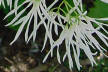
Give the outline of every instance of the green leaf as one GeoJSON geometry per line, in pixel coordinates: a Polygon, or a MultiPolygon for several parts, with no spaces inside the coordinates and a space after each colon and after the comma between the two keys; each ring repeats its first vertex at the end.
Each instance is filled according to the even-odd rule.
{"type": "Polygon", "coordinates": [[[108,4],[106,3],[101,2],[100,0],[96,0],[94,3],[95,6],[89,10],[91,11],[88,12],[88,16],[98,18],[104,17],[108,17],[108,4]]]}

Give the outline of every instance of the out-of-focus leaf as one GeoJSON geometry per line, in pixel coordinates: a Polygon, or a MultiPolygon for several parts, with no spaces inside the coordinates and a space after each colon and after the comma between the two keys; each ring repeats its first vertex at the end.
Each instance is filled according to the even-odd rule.
{"type": "Polygon", "coordinates": [[[101,2],[100,0],[96,0],[94,3],[95,6],[92,8],[91,7],[89,13],[88,11],[88,16],[98,18],[104,17],[108,17],[108,4],[106,3],[101,2]]]}

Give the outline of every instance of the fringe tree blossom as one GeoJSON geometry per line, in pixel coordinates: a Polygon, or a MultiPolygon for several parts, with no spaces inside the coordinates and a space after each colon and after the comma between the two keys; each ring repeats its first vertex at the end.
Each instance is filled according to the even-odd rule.
{"type": "MultiPolygon", "coordinates": [[[[107,18],[99,19],[92,18],[87,16],[86,15],[87,12],[84,12],[83,14],[82,5],[80,1],[79,2],[75,0],[73,0],[73,1],[75,5],[75,7],[69,10],[69,8],[68,7],[66,8],[68,12],[64,17],[62,17],[66,23],[66,25],[63,29],[63,30],[60,35],[58,39],[56,41],[52,40],[50,44],[51,45],[51,49],[50,50],[44,59],[43,62],[45,62],[48,56],[51,54],[51,58],[53,55],[53,51],[56,47],[57,49],[57,58],[59,63],[61,63],[61,59],[59,58],[61,58],[59,52],[59,48],[61,44],[65,41],[66,51],[64,55],[63,60],[63,62],[66,58],[67,57],[69,61],[69,66],[71,70],[73,67],[73,63],[72,54],[71,50],[73,50],[73,52],[74,58],[78,69],[79,71],[81,66],[82,67],[80,64],[80,59],[79,61],[80,54],[80,50],[83,50],[85,54],[86,54],[90,61],[93,67],[93,64],[97,64],[96,63],[93,57],[93,56],[97,54],[97,52],[93,53],[91,51],[91,47],[96,50],[98,50],[100,53],[105,54],[103,53],[107,51],[104,49],[93,35],[95,34],[96,35],[102,40],[107,47],[108,47],[108,42],[107,44],[108,37],[101,32],[102,29],[105,33],[107,33],[108,35],[108,33],[104,28],[104,26],[108,26],[108,25],[97,21],[98,20],[108,20],[107,18]],[[75,17],[71,16],[75,11],[76,15],[75,17]],[[98,26],[96,27],[94,27],[94,24],[98,26]],[[78,7],[79,6],[81,7],[78,7]]],[[[67,6],[71,6],[69,5],[68,4],[69,3],[63,3],[68,5],[67,6]]]]}
{"type": "MultiPolygon", "coordinates": [[[[46,5],[45,0],[25,0],[22,4],[18,6],[16,4],[15,9],[11,10],[7,15],[5,18],[9,17],[10,15],[15,14],[15,18],[9,23],[5,26],[7,26],[11,25],[15,26],[21,24],[18,30],[14,39],[11,43],[12,44],[16,41],[24,28],[24,27],[27,23],[27,28],[25,34],[25,41],[28,42],[33,36],[33,40],[34,42],[36,37],[37,31],[41,25],[42,24],[47,24],[45,22],[46,18],[48,21],[52,21],[52,19],[51,19],[49,14],[48,13],[48,12],[57,1],[58,0],[55,0],[48,8],[46,5]],[[29,34],[28,36],[29,28],[30,24],[33,19],[34,21],[34,27],[32,32],[29,37],[29,34]],[[27,9],[27,8],[31,7],[29,6],[32,6],[31,10],[26,14],[28,15],[26,15],[22,17],[21,17],[27,9]],[[25,3],[26,5],[28,3],[27,7],[24,8],[24,9],[17,13],[17,12],[21,6],[22,7],[25,3]],[[38,23],[38,21],[40,17],[40,21],[38,23]]],[[[15,2],[17,3],[18,1],[18,0],[15,2]]]]}
{"type": "MultiPolygon", "coordinates": [[[[97,54],[97,51],[96,53],[92,53],[91,51],[91,47],[96,50],[98,50],[102,53],[104,54],[104,51],[106,51],[98,42],[93,35],[94,34],[95,34],[104,42],[107,47],[108,45],[107,43],[108,37],[101,33],[100,30],[101,29],[105,31],[106,33],[106,30],[102,27],[105,26],[103,25],[108,26],[107,24],[102,24],[102,23],[96,21],[96,19],[85,16],[83,17],[79,17],[78,19],[72,18],[71,23],[72,21],[72,25],[68,28],[68,26],[66,26],[64,30],[61,33],[58,39],[51,45],[51,49],[50,50],[46,56],[44,60],[45,61],[49,54],[52,54],[55,47],[57,47],[57,52],[59,52],[59,46],[63,43],[61,42],[65,41],[66,51],[65,55],[64,53],[63,62],[66,58],[67,57],[69,61],[69,65],[70,69],[73,68],[73,60],[71,56],[72,56],[71,50],[73,50],[74,57],[76,62],[77,67],[80,71],[80,67],[81,67],[79,59],[80,55],[80,50],[83,50],[89,59],[93,67],[93,63],[97,64],[96,63],[93,57],[93,56],[97,54]],[[93,22],[97,24],[100,27],[94,28],[92,22],[93,24],[93,22]],[[83,22],[84,19],[87,23],[83,22]]],[[[59,62],[60,63],[61,63],[60,60],[60,56],[56,56],[59,58],[57,58],[59,62]]],[[[59,55],[59,54],[60,53],[56,54],[59,55]]]]}
{"type": "MultiPolygon", "coordinates": [[[[44,0],[24,0],[24,2],[18,6],[19,0],[15,0],[14,5],[14,9],[13,9],[6,15],[5,19],[10,16],[14,14],[16,16],[12,19],[13,20],[6,25],[7,26],[13,25],[12,26],[20,25],[20,26],[13,41],[10,43],[12,44],[17,40],[26,25],[25,37],[25,41],[28,42],[32,37],[34,42],[35,41],[37,34],[38,31],[37,31],[40,27],[41,25],[44,26],[45,30],[45,37],[43,46],[42,51],[45,49],[45,46],[48,40],[49,40],[50,44],[50,49],[43,61],[44,63],[50,54],[52,58],[53,56],[53,52],[55,49],[56,47],[57,53],[57,58],[59,63],[61,63],[61,60],[64,62],[66,58],[68,59],[69,63],[69,68],[72,69],[73,67],[73,60],[75,60],[76,65],[79,71],[81,66],[82,67],[80,63],[80,53],[82,49],[90,61],[93,67],[93,64],[97,64],[96,63],[93,57],[93,56],[97,54],[97,52],[94,53],[90,50],[93,49],[97,51],[98,51],[106,56],[104,53],[106,51],[103,47],[98,41],[94,35],[96,35],[108,48],[108,38],[106,34],[108,34],[108,32],[104,27],[104,26],[108,27],[108,24],[106,24],[99,21],[104,21],[108,20],[108,18],[92,18],[88,16],[87,15],[87,11],[84,11],[83,9],[82,0],[62,0],[62,2],[58,5],[60,6],[54,7],[54,6],[58,1],[59,0],[54,0],[54,2],[48,6],[46,5],[46,1],[44,0]],[[64,55],[62,59],[61,58],[59,49],[60,51],[60,46],[64,41],[66,50],[64,55]],[[33,30],[29,36],[29,31],[32,20],[33,22],[33,30]],[[59,36],[58,39],[55,40],[52,32],[54,31],[57,36],[59,36]],[[20,8],[25,5],[27,5],[26,7],[21,10],[20,9],[20,8]],[[29,7],[31,11],[27,12],[27,11],[29,7]],[[61,30],[63,31],[59,32],[59,28],[63,29],[61,30]],[[27,14],[23,16],[23,15],[26,11],[27,14]]],[[[7,2],[11,9],[12,1],[13,0],[8,0],[7,2]]],[[[0,4],[1,6],[1,2],[4,6],[4,1],[2,0],[0,0],[0,4]]],[[[100,0],[102,1],[104,0],[100,0]]]]}

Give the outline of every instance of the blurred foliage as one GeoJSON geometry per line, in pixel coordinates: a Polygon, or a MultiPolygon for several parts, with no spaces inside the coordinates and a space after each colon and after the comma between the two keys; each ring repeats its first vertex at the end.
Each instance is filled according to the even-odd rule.
{"type": "Polygon", "coordinates": [[[98,62],[97,63],[97,67],[96,65],[93,69],[93,72],[108,72],[108,59],[106,58],[103,59],[98,62]]]}
{"type": "Polygon", "coordinates": [[[99,0],[95,0],[97,1],[94,1],[94,7],[89,9],[91,10],[88,12],[88,16],[96,18],[107,17],[108,17],[108,4],[104,3],[99,0]]]}

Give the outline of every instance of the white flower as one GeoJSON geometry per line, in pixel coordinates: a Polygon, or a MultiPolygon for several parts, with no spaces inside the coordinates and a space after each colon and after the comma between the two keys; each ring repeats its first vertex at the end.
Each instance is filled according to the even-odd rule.
{"type": "Polygon", "coordinates": [[[101,0],[102,2],[107,3],[108,3],[108,0],[101,0]]]}
{"type": "Polygon", "coordinates": [[[37,31],[41,25],[42,24],[46,25],[45,20],[52,21],[50,15],[48,13],[49,11],[58,0],[55,0],[48,8],[46,5],[45,0],[25,0],[21,5],[17,5],[19,0],[16,0],[15,8],[9,12],[5,18],[9,17],[10,15],[15,14],[15,18],[9,23],[5,26],[9,26],[11,25],[15,26],[21,24],[18,30],[14,39],[11,43],[12,44],[16,41],[24,28],[24,27],[27,23],[27,28],[25,34],[25,41],[28,42],[33,36],[33,41],[35,41],[36,37],[37,31]],[[34,27],[32,32],[29,37],[29,35],[28,35],[30,23],[31,23],[31,20],[35,20],[34,21],[33,25],[34,24],[33,28],[34,27]],[[29,6],[32,6],[31,10],[26,14],[28,15],[26,15],[22,17],[21,17],[24,13],[25,11],[26,13],[27,8],[31,7],[29,6]],[[23,5],[27,3],[28,3],[28,4],[24,9],[19,12],[18,13],[19,8],[23,6],[23,5]],[[40,18],[40,20],[38,19],[40,18]],[[39,23],[38,21],[39,20],[39,23]]]}
{"type": "MultiPolygon", "coordinates": [[[[103,18],[97,19],[99,18],[93,18],[86,16],[87,12],[85,12],[83,13],[81,2],[80,0],[79,1],[79,3],[77,0],[73,0],[73,1],[75,5],[75,7],[74,7],[69,10],[68,11],[68,6],[67,8],[68,14],[67,12],[65,16],[62,16],[58,15],[66,22],[66,26],[63,26],[65,27],[61,29],[63,29],[58,39],[55,41],[52,39],[50,39],[50,46],[51,46],[50,50],[47,54],[43,61],[44,62],[45,62],[49,55],[53,56],[53,51],[56,47],[57,49],[57,58],[59,63],[61,63],[61,59],[60,59],[61,57],[59,51],[60,46],[64,41],[65,43],[66,51],[62,60],[64,61],[67,57],[69,61],[69,68],[71,69],[73,68],[73,59],[74,59],[76,63],[78,69],[79,71],[81,66],[82,67],[80,64],[80,51],[83,50],[86,55],[89,59],[93,67],[93,64],[97,64],[96,63],[93,57],[93,56],[97,54],[97,51],[98,51],[106,56],[106,55],[103,53],[107,51],[103,48],[94,35],[98,36],[103,43],[108,47],[108,42],[107,44],[108,37],[101,32],[102,29],[105,33],[107,33],[108,34],[107,30],[104,29],[104,26],[107,26],[108,28],[108,25],[97,21],[98,20],[108,20],[108,18],[103,18]],[[91,50],[91,48],[95,50],[96,50],[96,51],[94,54],[91,50]],[[71,16],[75,11],[76,15],[77,16],[71,16]],[[95,24],[98,27],[94,27],[95,24]],[[74,54],[74,58],[72,59],[72,57],[74,54]]],[[[49,29],[50,36],[51,35],[52,36],[51,34],[49,29]]],[[[52,38],[54,37],[50,37],[52,38]]]]}
{"type": "MultiPolygon", "coordinates": [[[[103,43],[108,47],[108,41],[107,43],[108,38],[104,33],[105,33],[108,34],[108,31],[106,30],[105,30],[104,26],[108,27],[108,25],[100,22],[98,22],[98,20],[102,20],[104,21],[108,20],[108,18],[93,18],[89,17],[85,14],[87,14],[86,10],[84,13],[83,9],[82,0],[72,0],[72,3],[75,5],[71,5],[67,0],[63,0],[59,6],[53,8],[53,7],[57,2],[59,0],[54,0],[54,2],[48,6],[46,5],[46,1],[44,0],[24,0],[24,2],[22,4],[18,5],[19,4],[19,0],[15,0],[14,5],[14,9],[9,12],[5,18],[6,18],[12,15],[15,15],[14,19],[12,19],[12,21],[5,26],[9,26],[11,25],[13,26],[20,25],[20,26],[13,41],[10,43],[12,44],[17,40],[23,30],[25,26],[27,27],[25,33],[25,41],[28,42],[32,37],[34,42],[35,41],[37,34],[37,32],[41,25],[44,26],[45,30],[45,35],[44,44],[42,50],[42,52],[45,48],[46,43],[49,39],[50,45],[50,50],[43,60],[44,63],[50,54],[51,54],[51,58],[53,55],[53,51],[56,47],[57,49],[57,58],[59,63],[61,63],[61,57],[59,52],[60,48],[60,46],[64,41],[66,50],[62,60],[65,61],[66,57],[68,59],[69,63],[69,68],[72,69],[73,67],[73,58],[75,61],[78,69],[79,71],[81,66],[82,67],[80,63],[80,51],[83,50],[86,55],[89,59],[93,67],[93,64],[97,64],[96,63],[93,57],[93,56],[97,54],[97,51],[106,55],[103,53],[107,51],[101,45],[95,37],[94,35],[98,36],[103,43]],[[53,39],[54,37],[52,32],[54,31],[57,36],[60,34],[60,35],[58,39],[55,40],[53,39]],[[29,34],[30,26],[32,22],[33,20],[33,31],[29,34]],[[20,10],[21,7],[26,4],[27,5],[24,9],[20,10]],[[96,51],[94,54],[91,50],[91,49],[95,49],[96,51]],[[59,28],[61,28],[62,29],[61,33],[59,33],[59,28]],[[27,14],[23,16],[23,15],[26,11],[27,14]],[[30,11],[27,11],[28,8],[30,8],[30,11]],[[101,31],[105,31],[104,32],[103,34],[101,31]],[[64,6],[64,8],[61,7],[64,6]],[[96,27],[93,26],[96,25],[96,27]],[[74,57],[74,58],[72,57],[73,55],[74,57]]],[[[7,2],[11,9],[12,1],[13,0],[8,0],[7,2]]],[[[2,1],[0,0],[0,4],[4,4],[4,1],[2,0],[2,1]]]]}
{"type": "Polygon", "coordinates": [[[65,55],[64,53],[63,62],[66,58],[67,57],[69,61],[69,66],[71,70],[73,67],[73,60],[71,56],[72,56],[71,50],[73,50],[73,52],[76,63],[78,70],[80,70],[80,66],[81,67],[79,58],[80,56],[80,50],[83,50],[85,54],[86,54],[90,61],[93,67],[93,63],[97,64],[96,63],[93,57],[93,56],[97,54],[98,53],[92,53],[91,50],[91,46],[92,48],[93,49],[98,50],[102,53],[104,54],[104,51],[107,51],[101,46],[100,42],[99,44],[98,42],[93,35],[94,34],[96,34],[104,43],[108,48],[108,42],[107,44],[108,37],[104,35],[104,34],[100,32],[100,29],[104,30],[107,34],[108,34],[108,33],[103,27],[104,25],[108,27],[108,25],[107,24],[103,24],[99,22],[98,22],[93,18],[89,18],[91,17],[84,16],[82,19],[82,17],[80,18],[79,16],[79,19],[72,18],[72,25],[70,27],[66,26],[65,29],[64,28],[58,39],[51,44],[51,48],[47,55],[46,56],[44,60],[45,61],[50,53],[52,57],[53,52],[53,48],[54,50],[56,46],[57,48],[57,58],[59,62],[60,63],[61,63],[59,53],[59,47],[63,42],[64,41],[65,41],[66,51],[65,55]],[[97,23],[95,24],[99,26],[96,28],[93,27],[93,23],[91,22],[97,23]],[[86,23],[84,22],[83,21],[83,20],[87,22],[86,23]]]}

